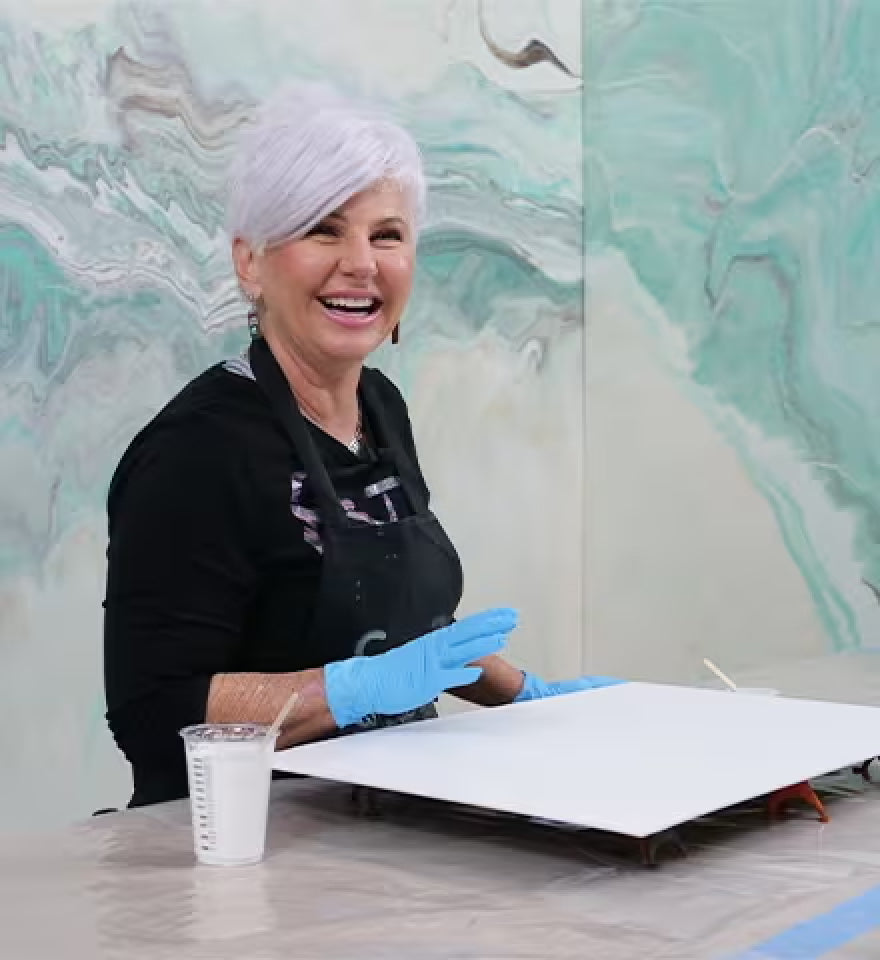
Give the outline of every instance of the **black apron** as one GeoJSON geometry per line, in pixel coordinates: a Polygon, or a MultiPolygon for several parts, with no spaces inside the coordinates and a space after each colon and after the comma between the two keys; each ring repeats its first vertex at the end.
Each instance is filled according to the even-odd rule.
{"type": "MultiPolygon", "coordinates": [[[[397,476],[413,513],[383,525],[372,525],[347,516],[283,373],[264,340],[258,338],[249,349],[249,362],[256,381],[267,397],[274,414],[301,459],[319,511],[323,555],[320,581],[308,637],[291,642],[304,642],[310,650],[320,651],[317,661],[324,664],[355,656],[381,653],[452,622],[462,594],[462,570],[457,553],[428,505],[428,494],[417,467],[391,429],[368,375],[362,376],[359,389],[362,414],[375,438],[377,459],[390,475],[397,476]]],[[[387,725],[437,715],[432,703],[402,715],[368,717],[357,729],[387,725]]],[[[364,473],[363,464],[353,469],[364,473]]]]}

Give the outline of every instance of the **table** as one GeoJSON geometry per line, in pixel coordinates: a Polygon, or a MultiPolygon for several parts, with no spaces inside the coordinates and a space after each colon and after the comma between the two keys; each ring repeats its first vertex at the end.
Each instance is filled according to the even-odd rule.
{"type": "MultiPolygon", "coordinates": [[[[388,811],[382,820],[357,816],[345,788],[308,781],[278,782],[273,788],[268,860],[257,868],[194,868],[186,802],[101,817],[56,834],[3,840],[0,851],[0,955],[11,960],[43,960],[105,957],[150,960],[202,958],[362,960],[480,958],[600,958],[604,960],[700,960],[738,951],[880,883],[880,790],[854,778],[837,783],[830,805],[833,823],[824,828],[808,813],[766,828],[761,810],[712,819],[687,831],[689,855],[646,870],[620,845],[515,823],[453,820],[437,811],[388,811]]],[[[839,958],[877,957],[880,936],[838,951],[839,958]]]]}
{"type": "MultiPolygon", "coordinates": [[[[808,808],[795,808],[784,821],[768,825],[761,804],[707,818],[683,828],[688,857],[666,856],[655,869],[645,868],[620,838],[541,827],[516,820],[475,816],[427,801],[382,800],[378,817],[359,813],[348,788],[303,779],[273,784],[267,861],[255,868],[195,868],[186,801],[96,818],[55,833],[0,838],[0,957],[11,960],[122,960],[454,960],[584,960],[724,960],[880,885],[880,786],[847,771],[821,782],[832,823],[822,826],[808,808]]],[[[834,664],[850,671],[850,700],[872,703],[880,658],[834,664]]],[[[865,960],[880,957],[880,933],[875,929],[826,954],[832,960],[865,960]]],[[[836,675],[825,662],[798,668],[802,685],[836,675]]],[[[771,671],[759,682],[786,689],[785,676],[771,671]]]]}

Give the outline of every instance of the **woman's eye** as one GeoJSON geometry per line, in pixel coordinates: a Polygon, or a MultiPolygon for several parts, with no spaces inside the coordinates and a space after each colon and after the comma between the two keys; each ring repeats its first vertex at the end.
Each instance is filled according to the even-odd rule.
{"type": "Polygon", "coordinates": [[[339,235],[339,229],[332,225],[327,223],[319,223],[308,232],[307,236],[331,236],[335,237],[339,235]]]}
{"type": "Polygon", "coordinates": [[[389,228],[378,233],[373,236],[373,241],[390,241],[401,242],[403,238],[401,231],[399,229],[389,228]]]}

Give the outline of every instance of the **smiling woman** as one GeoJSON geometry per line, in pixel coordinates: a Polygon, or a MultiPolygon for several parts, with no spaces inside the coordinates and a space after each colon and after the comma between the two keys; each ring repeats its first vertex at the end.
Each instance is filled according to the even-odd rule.
{"type": "Polygon", "coordinates": [[[410,292],[425,190],[418,148],[407,133],[371,110],[316,87],[286,89],[265,107],[244,139],[231,178],[228,225],[238,282],[253,306],[253,343],[245,355],[209,369],[183,389],[133,441],[114,474],[108,501],[110,535],[105,623],[105,680],[110,728],[134,768],[134,805],[181,797],[188,789],[179,729],[198,722],[267,723],[295,690],[302,694],[279,739],[279,746],[434,715],[433,701],[445,690],[487,706],[607,683],[592,677],[559,687],[524,674],[497,656],[518,619],[511,609],[488,611],[455,623],[463,576],[456,551],[430,509],[405,403],[395,387],[364,361],[398,326],[410,292]]]}
{"type": "MultiPolygon", "coordinates": [[[[235,237],[233,252],[240,281],[246,294],[260,303],[260,329],[282,366],[294,375],[299,363],[352,369],[383,342],[399,322],[413,282],[416,231],[411,203],[402,187],[390,181],[359,192],[309,230],[304,237],[259,252],[243,236],[235,237]]],[[[321,402],[304,382],[300,389],[321,402]]]]}
{"type": "MultiPolygon", "coordinates": [[[[227,226],[233,239],[233,255],[242,290],[255,302],[262,333],[289,376],[292,366],[336,363],[344,368],[361,361],[396,329],[411,289],[418,227],[424,212],[425,187],[418,147],[406,132],[365,106],[349,103],[324,87],[308,86],[283,91],[263,108],[259,121],[245,137],[233,171],[227,226]]],[[[333,420],[335,411],[323,409],[317,415],[333,420]]]]}

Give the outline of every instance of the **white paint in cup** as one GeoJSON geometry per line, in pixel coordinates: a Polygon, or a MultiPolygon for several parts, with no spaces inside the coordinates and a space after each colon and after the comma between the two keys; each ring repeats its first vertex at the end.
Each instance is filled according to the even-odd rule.
{"type": "Polygon", "coordinates": [[[273,745],[269,743],[266,736],[268,727],[255,724],[201,724],[181,729],[186,751],[195,853],[200,863],[212,865],[245,865],[259,862],[264,856],[273,745]]]}

